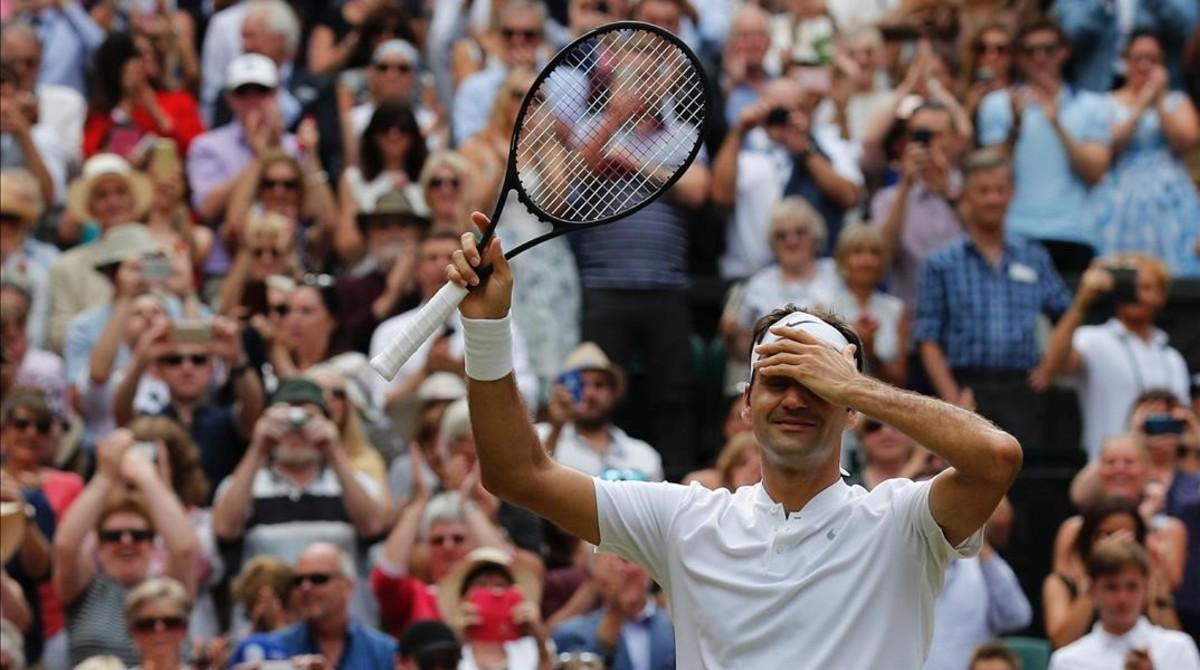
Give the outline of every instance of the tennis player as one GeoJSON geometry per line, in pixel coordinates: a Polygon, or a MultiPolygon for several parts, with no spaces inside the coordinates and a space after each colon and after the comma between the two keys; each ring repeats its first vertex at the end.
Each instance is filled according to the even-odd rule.
{"type": "MultiPolygon", "coordinates": [[[[917,669],[923,665],[932,635],[934,599],[942,588],[945,567],[956,558],[974,555],[981,545],[981,529],[1015,478],[1023,458],[1019,442],[981,417],[937,400],[902,391],[864,375],[858,336],[842,322],[788,306],[763,318],[756,330],[752,380],[744,395],[744,407],[762,451],[763,482],[731,492],[665,483],[600,481],[552,461],[540,444],[513,379],[509,314],[513,277],[496,239],[485,251],[494,273],[481,283],[475,269],[482,260],[473,235],[467,234],[448,271],[449,280],[475,288],[460,306],[465,338],[470,412],[484,484],[493,494],[537,513],[579,537],[643,566],[670,596],[679,668],[917,669]],[[930,481],[889,480],[870,491],[846,485],[838,475],[842,433],[863,414],[889,423],[946,460],[952,466],[930,481]]],[[[478,212],[473,219],[482,230],[489,221],[478,212]]]]}

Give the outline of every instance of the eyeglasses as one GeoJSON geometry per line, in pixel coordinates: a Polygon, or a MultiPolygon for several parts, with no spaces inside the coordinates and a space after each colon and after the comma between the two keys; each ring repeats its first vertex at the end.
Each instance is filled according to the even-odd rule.
{"type": "Polygon", "coordinates": [[[977,54],[982,55],[992,54],[999,55],[1008,55],[1011,49],[1008,44],[995,44],[981,43],[976,46],[975,50],[977,54]]]}
{"type": "Polygon", "coordinates": [[[809,230],[802,228],[792,228],[775,231],[772,235],[772,238],[776,241],[783,241],[793,237],[799,239],[803,239],[807,237],[811,234],[809,230]]]}
{"type": "Polygon", "coordinates": [[[328,274],[318,274],[311,273],[303,275],[303,284],[310,287],[323,288],[333,287],[336,283],[336,278],[328,274]]]}
{"type": "Polygon", "coordinates": [[[460,189],[461,183],[458,177],[450,177],[446,178],[440,177],[432,177],[429,182],[429,187],[434,190],[439,189],[445,186],[451,189],[456,190],[460,189]]]}
{"type": "Polygon", "coordinates": [[[180,616],[164,616],[160,617],[142,617],[134,619],[131,625],[134,631],[142,633],[156,632],[160,629],[165,632],[176,632],[184,630],[186,626],[186,620],[180,616]]]}
{"type": "Polygon", "coordinates": [[[293,589],[301,586],[306,583],[310,583],[314,586],[321,586],[326,584],[333,579],[333,574],[317,572],[316,573],[298,574],[292,576],[289,583],[293,589]]]}
{"type": "Polygon", "coordinates": [[[1022,55],[1026,57],[1045,56],[1053,55],[1059,48],[1058,43],[1031,43],[1022,45],[1021,50],[1022,55]]]}
{"type": "Polygon", "coordinates": [[[267,246],[263,247],[254,248],[250,250],[251,255],[256,259],[260,259],[268,255],[275,259],[283,256],[284,252],[273,247],[267,246]]]}
{"type": "Polygon", "coordinates": [[[102,530],[98,532],[99,542],[107,544],[118,543],[124,541],[127,536],[131,542],[136,543],[148,542],[154,539],[155,534],[153,530],[145,529],[132,529],[117,528],[113,529],[102,530]]]}
{"type": "Polygon", "coordinates": [[[280,179],[262,178],[260,181],[260,188],[263,190],[268,190],[281,189],[291,191],[298,190],[301,184],[300,180],[296,179],[280,179]]]}
{"type": "Polygon", "coordinates": [[[435,535],[429,537],[429,542],[432,546],[439,547],[450,545],[463,545],[467,540],[466,534],[449,534],[447,535],[435,535]]]}
{"type": "Polygon", "coordinates": [[[48,418],[40,419],[36,420],[19,417],[13,417],[8,420],[8,425],[19,431],[25,431],[32,427],[36,428],[37,432],[43,435],[47,434],[51,431],[53,424],[52,420],[48,418]]]}
{"type": "Polygon", "coordinates": [[[0,224],[15,226],[20,225],[23,219],[17,214],[9,212],[0,212],[0,224]]]}
{"type": "Polygon", "coordinates": [[[371,67],[378,72],[394,71],[401,74],[407,74],[413,71],[412,65],[408,63],[376,63],[371,67]]]}
{"type": "Polygon", "coordinates": [[[524,41],[531,42],[538,40],[542,35],[542,31],[535,29],[515,29],[506,27],[501,29],[500,33],[506,41],[512,41],[515,37],[520,36],[524,41]]]}
{"type": "Polygon", "coordinates": [[[232,91],[233,97],[245,97],[253,95],[262,96],[268,95],[273,93],[275,89],[258,84],[245,84],[236,88],[232,91]]]}
{"type": "Polygon", "coordinates": [[[157,360],[158,364],[168,367],[177,367],[182,365],[185,360],[190,363],[195,367],[201,367],[207,365],[209,361],[209,354],[192,354],[188,355],[174,354],[168,354],[159,357],[157,360]]]}

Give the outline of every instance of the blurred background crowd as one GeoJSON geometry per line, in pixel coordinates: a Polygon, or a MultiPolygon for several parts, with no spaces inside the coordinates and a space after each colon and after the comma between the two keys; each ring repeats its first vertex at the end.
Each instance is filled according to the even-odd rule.
{"type": "MultiPolygon", "coordinates": [[[[573,37],[615,19],[646,20],[683,38],[705,63],[713,97],[704,151],[664,198],[617,223],[543,244],[515,261],[516,380],[553,457],[600,478],[675,481],[730,490],[759,482],[759,449],[739,409],[755,319],[786,302],[831,309],[857,327],[872,376],[978,411],[1022,440],[1026,469],[987,528],[984,552],[949,568],[927,668],[984,669],[1054,667],[1190,668],[1200,627],[1200,122],[1200,3],[1187,0],[6,0],[0,3],[0,309],[3,465],[0,469],[0,668],[674,668],[670,614],[645,572],[493,497],[481,486],[465,399],[462,331],[456,316],[387,383],[366,366],[439,287],[473,210],[491,211],[504,174],[514,119],[541,66],[573,37]],[[1128,648],[1095,641],[1094,623],[1128,648]]],[[[931,478],[945,465],[893,428],[867,417],[843,441],[849,479],[869,489],[890,477],[931,478]]],[[[497,231],[509,249],[546,229],[518,204],[509,204],[497,231]]]]}

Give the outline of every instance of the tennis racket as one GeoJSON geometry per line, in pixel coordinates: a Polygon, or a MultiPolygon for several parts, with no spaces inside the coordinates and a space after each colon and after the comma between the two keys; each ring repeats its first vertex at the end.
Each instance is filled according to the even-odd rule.
{"type": "MultiPolygon", "coordinates": [[[[609,223],[631,214],[660,196],[679,179],[699,152],[709,112],[708,84],[697,56],[675,36],[653,25],[639,22],[615,22],[590,31],[563,48],[539,74],[524,98],[516,120],[501,192],[478,248],[485,249],[494,234],[510,191],[515,191],[519,199],[533,215],[552,226],[552,230],[507,252],[508,260],[537,244],[567,233],[609,223]]],[[[369,362],[386,379],[391,380],[406,361],[428,338],[440,329],[469,291],[448,281],[420,310],[412,326],[369,362]]],[[[487,278],[490,268],[481,268],[480,279],[487,278]]]]}

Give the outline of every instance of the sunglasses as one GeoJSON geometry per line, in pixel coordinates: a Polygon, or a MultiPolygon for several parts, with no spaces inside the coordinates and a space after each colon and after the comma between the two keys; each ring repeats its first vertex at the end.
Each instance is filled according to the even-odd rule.
{"type": "Polygon", "coordinates": [[[981,43],[977,45],[975,50],[977,54],[982,55],[986,54],[1007,55],[1010,51],[1010,46],[1007,44],[993,44],[981,43]]]}
{"type": "Polygon", "coordinates": [[[296,588],[301,586],[306,583],[310,583],[314,586],[321,586],[330,582],[334,576],[329,573],[319,573],[299,574],[292,576],[289,582],[292,588],[296,588]]]}
{"type": "Polygon", "coordinates": [[[440,177],[433,177],[429,182],[429,187],[432,189],[439,189],[445,186],[455,190],[459,189],[461,185],[459,178],[455,177],[444,178],[440,177]]]}
{"type": "Polygon", "coordinates": [[[252,95],[264,96],[273,93],[275,89],[258,84],[246,84],[235,88],[232,92],[233,96],[238,97],[244,97],[252,95]]]}
{"type": "Polygon", "coordinates": [[[524,30],[509,28],[502,28],[500,32],[502,36],[505,40],[510,41],[519,36],[529,43],[540,38],[542,34],[541,30],[531,29],[524,29],[524,30]]]}
{"type": "Polygon", "coordinates": [[[131,542],[137,543],[148,542],[154,539],[155,535],[154,530],[144,529],[110,529],[98,531],[98,537],[101,543],[106,543],[108,544],[122,542],[128,536],[131,542]]]}
{"type": "Polygon", "coordinates": [[[407,74],[413,71],[412,65],[408,63],[376,63],[372,66],[375,71],[380,72],[394,71],[401,74],[407,74]]]}
{"type": "Polygon", "coordinates": [[[336,282],[336,278],[331,275],[322,273],[320,274],[309,273],[304,275],[302,282],[305,286],[320,288],[329,288],[335,286],[336,282]]]}
{"type": "Polygon", "coordinates": [[[134,619],[131,626],[134,631],[142,633],[148,633],[160,630],[167,632],[176,632],[184,630],[186,626],[186,620],[180,616],[165,616],[161,617],[145,617],[134,619]]]}
{"type": "Polygon", "coordinates": [[[450,545],[459,545],[464,544],[467,540],[467,536],[464,534],[452,534],[448,535],[442,535],[430,536],[429,542],[432,546],[439,547],[450,545]]]}
{"type": "Polygon", "coordinates": [[[282,189],[292,191],[299,189],[301,182],[297,179],[280,179],[262,178],[260,181],[260,189],[266,190],[282,189]]]}
{"type": "Polygon", "coordinates": [[[285,253],[273,247],[268,246],[266,247],[259,247],[250,250],[251,255],[256,259],[261,259],[266,256],[269,256],[273,258],[278,258],[283,256],[285,253]]]}
{"type": "Polygon", "coordinates": [[[18,225],[23,221],[22,217],[14,213],[6,212],[0,212],[0,223],[14,226],[18,225]]]}
{"type": "Polygon", "coordinates": [[[285,303],[279,303],[269,307],[270,312],[280,317],[286,317],[290,311],[290,306],[285,303]]]}
{"type": "Polygon", "coordinates": [[[1026,57],[1043,56],[1049,56],[1054,54],[1060,48],[1058,44],[1048,44],[1044,43],[1040,44],[1026,44],[1021,47],[1021,54],[1026,57]]]}
{"type": "Polygon", "coordinates": [[[880,421],[869,419],[862,422],[862,434],[867,435],[872,434],[882,429],[883,425],[880,421]]]}
{"type": "Polygon", "coordinates": [[[27,430],[31,427],[35,427],[38,433],[45,435],[49,433],[52,428],[53,424],[52,420],[47,418],[35,420],[24,418],[19,418],[15,417],[9,419],[8,425],[19,431],[23,431],[27,430]]]}
{"type": "Polygon", "coordinates": [[[178,367],[186,360],[196,367],[200,367],[209,364],[209,354],[193,354],[189,355],[173,354],[168,355],[160,356],[157,360],[158,364],[170,367],[178,367]]]}

